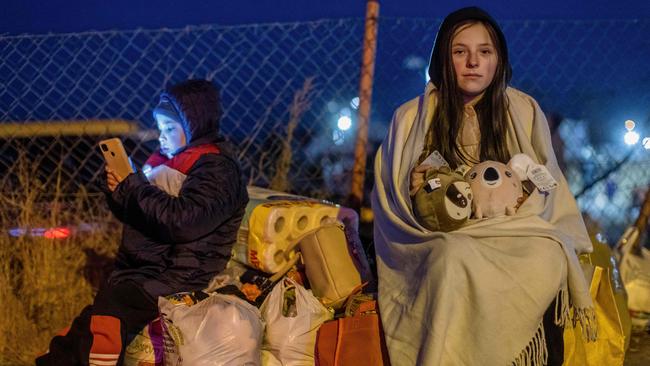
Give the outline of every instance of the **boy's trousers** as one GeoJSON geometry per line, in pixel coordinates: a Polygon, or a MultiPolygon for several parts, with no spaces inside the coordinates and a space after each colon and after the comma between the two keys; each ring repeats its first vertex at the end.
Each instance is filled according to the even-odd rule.
{"type": "Polygon", "coordinates": [[[124,350],[130,342],[147,324],[158,316],[158,310],[156,302],[136,282],[126,281],[115,285],[105,285],[98,291],[93,304],[84,308],[81,313],[73,322],[70,328],[65,335],[55,336],[50,343],[48,353],[36,359],[36,366],[47,365],[68,365],[73,366],[78,365],[103,366],[122,365],[124,357],[124,350]]]}

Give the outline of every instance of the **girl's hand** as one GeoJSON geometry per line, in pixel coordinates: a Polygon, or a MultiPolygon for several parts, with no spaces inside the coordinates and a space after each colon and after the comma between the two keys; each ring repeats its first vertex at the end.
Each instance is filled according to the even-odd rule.
{"type": "Polygon", "coordinates": [[[410,186],[409,193],[412,198],[424,183],[425,173],[433,167],[429,165],[419,165],[414,168],[411,172],[410,177],[410,186]]]}
{"type": "Polygon", "coordinates": [[[126,178],[119,175],[119,174],[107,166],[105,167],[106,175],[106,179],[108,187],[111,192],[113,192],[119,184],[119,183],[125,179],[126,178]]]}
{"type": "Polygon", "coordinates": [[[529,195],[524,189],[523,194],[523,195],[517,199],[517,204],[515,205],[515,209],[519,209],[521,206],[526,200],[529,196],[529,195]]]}

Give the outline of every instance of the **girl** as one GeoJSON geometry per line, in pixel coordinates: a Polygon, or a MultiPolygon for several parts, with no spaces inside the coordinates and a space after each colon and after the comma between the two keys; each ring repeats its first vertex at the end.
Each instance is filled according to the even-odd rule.
{"type": "Polygon", "coordinates": [[[477,8],[464,8],[450,14],[443,22],[436,37],[429,70],[430,80],[423,95],[404,104],[395,112],[390,129],[375,158],[375,187],[372,198],[375,221],[374,232],[379,278],[379,303],[391,361],[394,365],[543,365],[549,361],[543,318],[550,306],[551,325],[563,326],[569,317],[569,303],[574,306],[574,319],[580,322],[587,338],[595,339],[595,321],[593,307],[575,252],[591,251],[591,245],[575,201],[558,166],[551,146],[548,128],[544,115],[533,98],[508,86],[511,72],[505,38],[498,25],[487,13],[477,8]],[[427,166],[419,165],[435,150],[454,168],[461,164],[472,165],[485,160],[507,161],[516,153],[526,153],[537,163],[545,165],[560,186],[546,195],[534,191],[513,216],[477,221],[449,233],[427,231],[413,215],[411,196],[422,186],[427,166]]]}

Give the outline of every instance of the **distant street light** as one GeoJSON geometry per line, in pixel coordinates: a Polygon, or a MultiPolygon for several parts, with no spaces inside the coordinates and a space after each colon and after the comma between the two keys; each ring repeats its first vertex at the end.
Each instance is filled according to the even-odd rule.
{"type": "Polygon", "coordinates": [[[626,144],[631,145],[633,145],[637,143],[640,137],[640,135],[636,132],[632,131],[628,131],[624,136],[624,140],[626,144]]]}
{"type": "Polygon", "coordinates": [[[359,106],[359,97],[355,97],[351,99],[350,104],[351,107],[356,110],[359,106]]]}
{"type": "Polygon", "coordinates": [[[342,115],[344,116],[340,116],[337,123],[337,127],[342,131],[346,131],[349,129],[350,129],[352,122],[351,118],[348,116],[342,115]]]}
{"type": "Polygon", "coordinates": [[[627,132],[624,136],[624,140],[627,145],[632,145],[636,144],[639,140],[640,136],[637,132],[633,131],[636,125],[634,121],[632,120],[626,120],[625,123],[625,127],[627,131],[627,132]]]}

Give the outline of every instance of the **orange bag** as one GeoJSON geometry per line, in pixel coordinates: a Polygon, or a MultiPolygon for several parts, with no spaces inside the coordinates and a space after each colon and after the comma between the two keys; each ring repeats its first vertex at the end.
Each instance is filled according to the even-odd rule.
{"type": "Polygon", "coordinates": [[[379,315],[376,310],[376,300],[361,303],[354,316],[341,318],[322,324],[318,331],[314,356],[316,366],[355,366],[359,365],[378,366],[390,365],[389,359],[379,315]]]}

